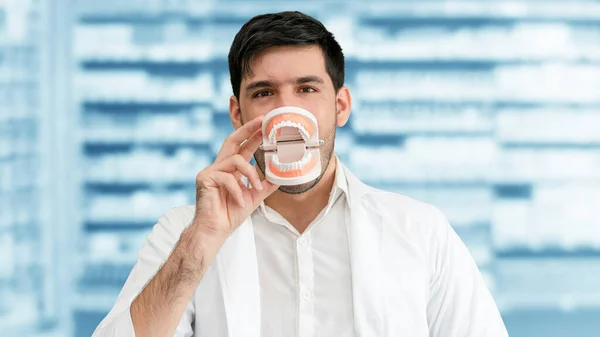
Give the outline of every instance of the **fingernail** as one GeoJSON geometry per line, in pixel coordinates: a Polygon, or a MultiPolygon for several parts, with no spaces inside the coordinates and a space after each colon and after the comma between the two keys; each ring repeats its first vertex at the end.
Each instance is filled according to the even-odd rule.
{"type": "Polygon", "coordinates": [[[262,183],[258,182],[260,183],[256,184],[256,189],[259,191],[263,191],[264,187],[263,189],[262,183]]]}

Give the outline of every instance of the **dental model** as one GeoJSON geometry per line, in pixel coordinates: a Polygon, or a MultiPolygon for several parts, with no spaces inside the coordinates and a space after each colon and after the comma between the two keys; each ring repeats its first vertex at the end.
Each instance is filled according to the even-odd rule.
{"type": "Polygon", "coordinates": [[[319,147],[325,142],[318,139],[318,126],[316,118],[308,111],[298,107],[285,106],[275,109],[264,116],[262,124],[263,142],[261,147],[265,152],[265,174],[268,181],[280,185],[298,185],[314,180],[321,174],[320,152],[319,147]]]}

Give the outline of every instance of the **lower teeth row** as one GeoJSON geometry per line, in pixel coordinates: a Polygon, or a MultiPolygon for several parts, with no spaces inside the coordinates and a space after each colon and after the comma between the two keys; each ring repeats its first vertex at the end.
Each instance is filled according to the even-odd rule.
{"type": "Polygon", "coordinates": [[[311,154],[310,152],[306,152],[303,158],[299,161],[288,163],[280,163],[277,156],[275,154],[272,158],[272,161],[275,166],[281,171],[287,171],[300,169],[306,165],[309,161],[311,158],[311,154]]]}

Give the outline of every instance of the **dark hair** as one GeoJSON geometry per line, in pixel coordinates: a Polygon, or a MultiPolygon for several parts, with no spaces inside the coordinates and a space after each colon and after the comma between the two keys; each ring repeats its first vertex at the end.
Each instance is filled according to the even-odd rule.
{"type": "Polygon", "coordinates": [[[254,17],[244,24],[233,40],[228,57],[228,62],[231,82],[234,95],[239,99],[241,82],[244,76],[251,74],[250,64],[253,57],[258,53],[270,47],[296,45],[300,46],[317,45],[323,50],[326,70],[332,81],[336,93],[344,84],[344,56],[341,48],[331,32],[329,32],[321,22],[306,14],[296,11],[283,12],[259,15],[254,17]]]}

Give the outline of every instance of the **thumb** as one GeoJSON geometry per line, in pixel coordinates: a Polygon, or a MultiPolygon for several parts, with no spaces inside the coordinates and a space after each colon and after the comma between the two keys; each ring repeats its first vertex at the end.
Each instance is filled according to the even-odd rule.
{"type": "Polygon", "coordinates": [[[266,179],[264,179],[261,183],[263,188],[261,192],[255,189],[251,189],[253,204],[257,206],[265,199],[273,193],[279,188],[279,185],[271,183],[266,179]]]}
{"type": "Polygon", "coordinates": [[[280,186],[281,185],[275,184],[274,184],[265,179],[262,183],[263,185],[263,192],[260,194],[264,194],[263,198],[261,199],[263,200],[276,191],[280,186]]]}

